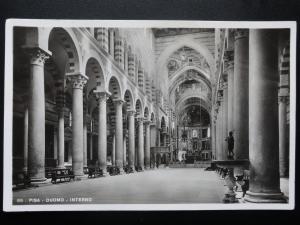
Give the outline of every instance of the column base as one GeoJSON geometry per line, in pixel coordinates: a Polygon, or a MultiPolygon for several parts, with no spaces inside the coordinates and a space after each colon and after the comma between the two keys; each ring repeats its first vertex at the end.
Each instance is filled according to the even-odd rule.
{"type": "Polygon", "coordinates": [[[107,177],[111,175],[106,171],[108,170],[102,170],[102,175],[103,177],[107,177]]]}
{"type": "Polygon", "coordinates": [[[287,199],[286,198],[282,192],[274,193],[256,193],[248,191],[247,191],[245,196],[244,199],[246,202],[259,203],[287,203],[287,199]]]}
{"type": "Polygon", "coordinates": [[[143,172],[144,171],[144,167],[138,167],[137,172],[143,172]]]}
{"type": "Polygon", "coordinates": [[[30,178],[30,183],[33,184],[42,184],[47,183],[47,178],[45,177],[41,178],[30,178]]]}
{"type": "Polygon", "coordinates": [[[223,199],[223,203],[238,203],[238,200],[236,198],[236,193],[232,192],[227,192],[229,193],[226,193],[224,198],[223,199]]]}
{"type": "Polygon", "coordinates": [[[123,168],[121,168],[123,167],[119,168],[119,175],[121,175],[125,174],[125,172],[123,168]]]}
{"type": "Polygon", "coordinates": [[[82,178],[86,177],[85,176],[83,173],[82,174],[78,174],[76,175],[75,173],[74,178],[75,181],[79,181],[83,179],[82,178]]]}
{"type": "Polygon", "coordinates": [[[150,166],[146,166],[145,168],[146,170],[150,170],[150,166]]]}

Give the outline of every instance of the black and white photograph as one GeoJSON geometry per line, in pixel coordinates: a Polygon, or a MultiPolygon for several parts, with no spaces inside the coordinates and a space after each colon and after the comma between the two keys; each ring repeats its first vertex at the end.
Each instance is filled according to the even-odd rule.
{"type": "Polygon", "coordinates": [[[4,135],[4,200],[3,207],[5,211],[118,210],[140,210],[275,209],[293,209],[295,190],[295,148],[296,48],[296,22],[252,22],[198,21],[54,20],[9,19],[6,23],[4,135]]]}

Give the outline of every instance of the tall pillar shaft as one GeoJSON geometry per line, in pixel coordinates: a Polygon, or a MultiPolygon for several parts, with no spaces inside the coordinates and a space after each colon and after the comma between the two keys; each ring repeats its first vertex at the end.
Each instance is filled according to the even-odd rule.
{"type": "Polygon", "coordinates": [[[110,55],[114,57],[114,37],[115,33],[113,28],[109,29],[109,51],[110,55]]]}
{"type": "Polygon", "coordinates": [[[142,89],[143,91],[144,87],[144,72],[142,68],[140,66],[138,69],[138,87],[142,89]]]}
{"type": "Polygon", "coordinates": [[[133,80],[134,82],[135,78],[135,59],[134,54],[130,53],[128,55],[128,74],[132,81],[133,80]]]}
{"type": "Polygon", "coordinates": [[[279,99],[279,160],[280,176],[283,177],[287,177],[288,175],[289,170],[288,147],[287,142],[288,138],[287,131],[287,96],[280,96],[279,99]]]}
{"type": "Polygon", "coordinates": [[[89,141],[90,141],[90,145],[89,148],[90,146],[89,152],[90,150],[90,158],[88,159],[93,160],[93,135],[91,131],[89,141]]]}
{"type": "Polygon", "coordinates": [[[94,93],[95,93],[98,100],[98,119],[99,123],[98,128],[98,160],[100,169],[101,169],[104,176],[107,175],[107,116],[106,107],[107,109],[106,102],[108,97],[107,93],[103,92],[100,92],[96,90],[94,93]]]}
{"type": "Polygon", "coordinates": [[[138,164],[139,170],[144,170],[144,143],[143,126],[143,118],[138,118],[138,164]]]}
{"type": "Polygon", "coordinates": [[[135,132],[134,127],[135,129],[134,111],[129,111],[128,114],[128,132],[129,142],[128,161],[129,166],[133,171],[135,167],[135,165],[134,167],[135,151],[135,132]]]}
{"type": "Polygon", "coordinates": [[[56,162],[58,159],[58,155],[57,157],[58,149],[58,139],[57,141],[58,137],[56,136],[58,136],[56,128],[54,128],[53,133],[53,158],[56,162]]]}
{"type": "Polygon", "coordinates": [[[163,146],[166,147],[167,145],[167,134],[165,133],[163,133],[163,146]]]}
{"type": "Polygon", "coordinates": [[[227,159],[227,154],[228,148],[227,143],[225,140],[225,139],[228,135],[228,95],[227,82],[224,82],[223,85],[223,103],[222,101],[223,107],[222,124],[223,124],[222,131],[222,136],[223,154],[223,158],[224,160],[227,159]]]}
{"type": "Polygon", "coordinates": [[[116,136],[114,132],[113,136],[112,145],[112,165],[115,166],[116,165],[115,161],[116,155],[115,157],[116,153],[116,136]]]}
{"type": "Polygon", "coordinates": [[[69,141],[68,148],[68,163],[71,164],[72,162],[72,145],[69,141]]]}
{"type": "Polygon", "coordinates": [[[228,132],[234,130],[233,124],[234,112],[234,75],[233,56],[233,51],[227,51],[226,54],[226,64],[225,62],[227,75],[228,85],[228,123],[227,121],[228,127],[228,132]]]}
{"type": "Polygon", "coordinates": [[[30,92],[29,96],[28,117],[28,172],[31,182],[43,182],[46,180],[45,175],[45,101],[44,78],[44,65],[45,61],[48,57],[47,53],[40,49],[36,48],[36,49],[29,49],[30,57],[30,92]]]}
{"type": "Polygon", "coordinates": [[[63,168],[64,166],[64,143],[64,114],[62,109],[59,113],[58,122],[58,166],[59,168],[63,168]]]}
{"type": "Polygon", "coordinates": [[[249,113],[248,109],[249,101],[249,92],[248,94],[249,86],[249,45],[248,30],[244,29],[237,29],[235,34],[234,51],[234,134],[235,144],[234,142],[235,159],[249,159],[249,125],[248,121],[249,113]]]}
{"type": "Polygon", "coordinates": [[[83,124],[83,167],[86,168],[87,166],[87,125],[85,121],[83,124]]]}
{"type": "Polygon", "coordinates": [[[145,167],[146,169],[150,169],[150,121],[146,121],[145,124],[145,167]]]}
{"type": "Polygon", "coordinates": [[[278,67],[277,44],[277,33],[275,30],[263,29],[254,29],[250,31],[250,46],[249,55],[250,59],[249,66],[250,70],[249,103],[249,146],[250,152],[249,156],[250,162],[250,181],[249,190],[246,195],[245,199],[246,201],[263,203],[284,202],[283,195],[280,191],[279,164],[279,151],[278,108],[278,67]]]}
{"type": "Polygon", "coordinates": [[[23,157],[23,169],[24,173],[27,173],[28,169],[28,107],[26,107],[24,113],[24,140],[23,157]]]}
{"type": "Polygon", "coordinates": [[[127,156],[126,158],[127,154],[127,139],[126,135],[124,135],[123,142],[123,163],[124,167],[125,167],[127,163],[127,158],[126,160],[127,156]]]}
{"type": "Polygon", "coordinates": [[[122,69],[124,69],[124,43],[123,39],[119,36],[117,35],[115,38],[114,55],[115,61],[119,64],[122,69]]]}
{"type": "Polygon", "coordinates": [[[124,49],[124,70],[125,74],[128,74],[128,51],[127,47],[125,48],[124,49]]]}
{"type": "Polygon", "coordinates": [[[161,146],[160,139],[161,133],[159,128],[157,131],[157,146],[161,146]]]}
{"type": "Polygon", "coordinates": [[[108,47],[109,49],[108,42],[108,28],[97,28],[96,31],[96,38],[102,48],[107,52],[108,52],[108,47]]]}
{"type": "Polygon", "coordinates": [[[75,176],[82,176],[83,174],[83,118],[83,88],[86,83],[88,78],[84,75],[78,74],[74,75],[69,75],[73,84],[73,90],[72,113],[72,166],[73,172],[75,176]]]}
{"type": "Polygon", "coordinates": [[[219,107],[218,115],[217,120],[217,153],[217,160],[224,160],[224,154],[225,156],[223,149],[223,140],[224,142],[223,133],[223,104],[222,101],[219,107]]]}
{"type": "Polygon", "coordinates": [[[115,127],[116,145],[116,166],[119,168],[120,172],[120,173],[124,173],[123,166],[123,128],[122,113],[122,109],[123,101],[121,100],[116,100],[114,101],[115,105],[116,114],[115,119],[115,127]]]}

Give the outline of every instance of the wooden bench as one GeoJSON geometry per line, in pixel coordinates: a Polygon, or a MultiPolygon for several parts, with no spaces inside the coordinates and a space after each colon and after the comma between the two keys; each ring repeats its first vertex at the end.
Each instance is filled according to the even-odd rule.
{"type": "Polygon", "coordinates": [[[96,178],[97,176],[101,176],[103,175],[102,170],[98,167],[88,167],[88,178],[96,178]]]}
{"type": "Polygon", "coordinates": [[[51,179],[52,177],[51,183],[55,183],[56,184],[58,179],[59,180],[61,181],[59,182],[65,181],[69,181],[69,183],[72,178],[74,180],[75,177],[73,173],[70,169],[52,169],[52,174],[51,179]]]}

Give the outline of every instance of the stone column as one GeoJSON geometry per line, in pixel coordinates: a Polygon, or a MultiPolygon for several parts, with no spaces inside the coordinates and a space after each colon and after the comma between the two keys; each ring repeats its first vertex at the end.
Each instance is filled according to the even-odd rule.
{"type": "Polygon", "coordinates": [[[254,29],[250,31],[249,39],[251,48],[249,50],[249,72],[250,76],[249,89],[249,136],[250,180],[249,191],[246,193],[245,200],[249,202],[266,203],[277,203],[286,202],[280,190],[279,163],[279,141],[278,112],[278,82],[279,78],[278,73],[277,38],[277,31],[269,29],[254,29]]]}
{"type": "Polygon", "coordinates": [[[287,128],[287,108],[288,96],[279,96],[279,160],[280,176],[283,177],[288,177],[289,165],[288,150],[287,139],[288,141],[287,128]]]}
{"type": "Polygon", "coordinates": [[[134,171],[135,171],[134,161],[135,161],[135,126],[135,122],[134,115],[135,111],[131,110],[132,111],[128,111],[128,128],[129,146],[128,163],[130,168],[134,171]]]}
{"type": "Polygon", "coordinates": [[[143,171],[144,169],[144,143],[143,126],[143,117],[139,117],[138,120],[138,164],[137,162],[139,171],[143,171]]]}
{"type": "Polygon", "coordinates": [[[144,71],[143,70],[139,65],[138,70],[138,87],[142,89],[143,91],[144,89],[144,71]]]}
{"type": "Polygon", "coordinates": [[[26,107],[24,113],[24,140],[23,157],[23,172],[27,174],[28,168],[28,107],[26,107]]]}
{"type": "Polygon", "coordinates": [[[103,48],[107,53],[108,51],[108,47],[109,49],[108,42],[108,28],[97,28],[96,33],[96,38],[99,43],[102,49],[103,48]]]}
{"type": "Polygon", "coordinates": [[[72,141],[69,141],[68,144],[68,164],[72,164],[72,143],[69,143],[72,141]]]}
{"type": "Polygon", "coordinates": [[[128,49],[126,45],[124,47],[124,70],[125,74],[128,74],[128,49]]]}
{"type": "Polygon", "coordinates": [[[116,149],[115,151],[116,145],[116,140],[115,133],[113,133],[112,148],[112,165],[115,166],[116,165],[115,161],[116,149]]]}
{"type": "Polygon", "coordinates": [[[128,74],[132,81],[135,81],[135,59],[134,54],[130,53],[128,55],[128,74]]]}
{"type": "Polygon", "coordinates": [[[86,121],[84,121],[83,126],[83,167],[86,168],[87,168],[87,126],[86,121]]]}
{"type": "MultiPolygon", "coordinates": [[[[211,121],[211,132],[212,146],[211,145],[212,154],[214,157],[211,158],[215,159],[215,120],[213,118],[211,121]]],[[[212,114],[213,116],[213,113],[212,114]]]]}
{"type": "Polygon", "coordinates": [[[116,165],[119,169],[120,170],[120,174],[122,174],[124,173],[123,166],[123,131],[122,110],[122,106],[124,102],[123,100],[118,99],[114,101],[116,113],[115,118],[115,127],[116,145],[116,152],[115,156],[116,160],[116,165]]]}
{"type": "Polygon", "coordinates": [[[233,124],[234,112],[234,75],[233,56],[233,51],[226,51],[225,58],[225,70],[227,74],[228,86],[228,123],[227,121],[228,127],[228,132],[234,130],[233,124]]]}
{"type": "Polygon", "coordinates": [[[249,124],[248,120],[249,114],[248,108],[249,102],[249,64],[249,45],[248,30],[244,29],[238,29],[235,31],[234,54],[234,134],[234,141],[235,139],[234,148],[234,153],[235,151],[234,159],[249,159],[249,124]]]}
{"type": "Polygon", "coordinates": [[[226,141],[225,139],[228,135],[228,129],[227,125],[228,119],[228,94],[227,83],[225,80],[223,83],[223,98],[222,107],[223,111],[222,120],[222,136],[223,154],[223,158],[224,160],[228,158],[227,155],[228,150],[228,146],[226,141]]]}
{"type": "Polygon", "coordinates": [[[160,140],[160,135],[161,137],[160,130],[162,130],[158,128],[157,131],[157,146],[159,147],[161,145],[160,140]]]}
{"type": "Polygon", "coordinates": [[[39,48],[26,49],[30,56],[30,87],[28,113],[28,172],[31,182],[42,182],[46,181],[45,174],[45,101],[44,78],[44,67],[45,59],[46,61],[50,54],[39,48]]]}
{"type": "Polygon", "coordinates": [[[123,166],[125,167],[127,163],[126,157],[127,155],[127,151],[126,153],[127,149],[127,140],[125,139],[127,139],[126,135],[124,135],[123,142],[123,166]]]}
{"type": "Polygon", "coordinates": [[[109,51],[110,55],[114,58],[114,53],[115,55],[114,50],[114,35],[115,33],[113,28],[110,28],[109,31],[109,40],[110,38],[109,43],[109,51]]]}
{"type": "Polygon", "coordinates": [[[114,55],[115,60],[123,70],[124,68],[124,41],[121,36],[117,35],[115,38],[114,55]]]}
{"type": "Polygon", "coordinates": [[[217,136],[216,142],[217,154],[217,160],[223,160],[223,150],[222,145],[223,141],[222,132],[222,124],[223,118],[222,120],[223,113],[223,109],[222,111],[223,104],[220,104],[218,111],[217,120],[217,128],[216,132],[217,136]]]}
{"type": "Polygon", "coordinates": [[[98,122],[99,120],[98,129],[98,158],[99,166],[102,172],[103,176],[104,176],[108,175],[107,170],[107,116],[106,107],[107,109],[106,103],[107,99],[109,96],[106,92],[102,92],[98,90],[95,90],[94,92],[98,101],[98,122]]]}
{"type": "MultiPolygon", "coordinates": [[[[58,136],[57,132],[57,128],[55,127],[54,126],[53,139],[53,159],[56,160],[56,164],[57,163],[58,157],[57,155],[58,151],[58,140],[57,142],[58,137],[56,136],[58,136]]],[[[55,165],[57,166],[59,164],[55,165]]]]}
{"type": "Polygon", "coordinates": [[[145,121],[145,149],[144,155],[145,157],[145,167],[146,169],[150,169],[150,121],[145,121]]]}
{"type": "Polygon", "coordinates": [[[58,164],[58,168],[64,168],[64,150],[65,152],[64,145],[65,144],[64,137],[64,114],[63,109],[60,109],[59,113],[58,111],[58,164]]]}
{"type": "Polygon", "coordinates": [[[89,78],[82,74],[73,74],[69,75],[66,76],[69,76],[73,86],[73,90],[72,111],[72,168],[74,175],[78,177],[83,176],[83,89],[88,79],[89,78]]]}
{"type": "Polygon", "coordinates": [[[166,147],[167,145],[167,135],[164,131],[163,133],[163,146],[166,147]]]}
{"type": "Polygon", "coordinates": [[[93,135],[91,131],[90,136],[90,140],[89,138],[90,143],[90,147],[89,145],[90,148],[89,150],[90,152],[90,159],[92,162],[93,158],[93,135]]]}

